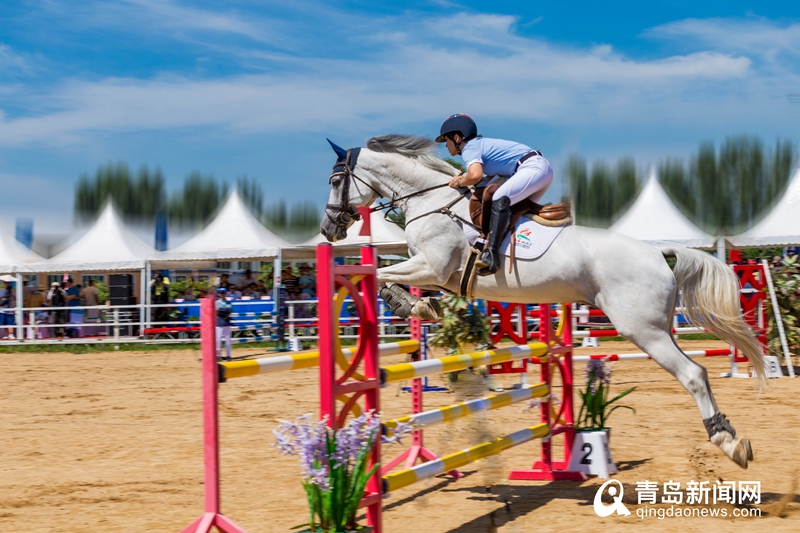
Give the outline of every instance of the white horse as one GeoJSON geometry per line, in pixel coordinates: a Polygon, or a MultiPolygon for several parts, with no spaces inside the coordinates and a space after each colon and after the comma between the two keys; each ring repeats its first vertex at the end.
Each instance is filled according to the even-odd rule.
{"type": "MultiPolygon", "coordinates": [[[[678,347],[670,331],[679,289],[687,317],[740,348],[750,360],[758,376],[765,376],[765,364],[760,345],[743,320],[740,312],[738,279],[728,266],[706,253],[684,248],[660,249],[611,231],[568,225],[538,260],[515,260],[513,274],[508,274],[504,257],[496,275],[476,278],[475,295],[488,300],[525,303],[584,302],[602,309],[619,332],[679,380],[696,401],[711,441],[722,449],[726,455],[745,469],[753,456],[749,441],[738,435],[716,405],[704,367],[691,360],[678,347]],[[671,270],[665,257],[675,257],[675,267],[671,270]]],[[[348,228],[358,216],[354,207],[371,205],[376,198],[387,198],[405,214],[410,260],[378,270],[378,280],[383,286],[381,294],[396,312],[429,319],[438,313],[438,303],[416,300],[395,283],[458,292],[462,269],[471,249],[462,229],[463,220],[469,220],[467,200],[453,202],[468,191],[456,191],[445,185],[454,172],[450,165],[436,156],[433,140],[411,136],[389,135],[371,139],[365,148],[346,151],[331,143],[339,158],[330,177],[331,193],[320,231],[333,243],[346,237],[348,228]]]]}

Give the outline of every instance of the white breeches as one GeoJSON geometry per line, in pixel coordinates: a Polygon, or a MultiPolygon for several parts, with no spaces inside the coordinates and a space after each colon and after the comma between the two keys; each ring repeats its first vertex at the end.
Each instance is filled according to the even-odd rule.
{"type": "Polygon", "coordinates": [[[524,162],[517,170],[493,195],[494,200],[504,197],[509,197],[511,205],[518,203],[526,198],[538,203],[541,199],[552,182],[553,178],[553,171],[548,161],[543,156],[534,156],[524,162]]]}
{"type": "Polygon", "coordinates": [[[226,356],[229,360],[231,356],[231,326],[216,326],[216,350],[217,358],[219,359],[221,355],[221,344],[224,336],[225,340],[226,352],[226,356]]]}

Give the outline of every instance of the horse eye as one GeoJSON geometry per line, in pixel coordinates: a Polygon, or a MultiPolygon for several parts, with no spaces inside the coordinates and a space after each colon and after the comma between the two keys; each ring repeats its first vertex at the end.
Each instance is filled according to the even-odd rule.
{"type": "Polygon", "coordinates": [[[337,177],[331,177],[329,181],[332,187],[338,187],[341,181],[341,178],[337,177]]]}

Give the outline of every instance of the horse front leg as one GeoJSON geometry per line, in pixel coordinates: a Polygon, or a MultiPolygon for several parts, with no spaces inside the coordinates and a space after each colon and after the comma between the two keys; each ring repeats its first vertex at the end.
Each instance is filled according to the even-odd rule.
{"type": "Polygon", "coordinates": [[[452,273],[448,271],[436,273],[421,254],[401,263],[378,269],[378,280],[381,286],[380,295],[395,315],[405,318],[409,316],[426,320],[437,320],[442,317],[442,310],[438,299],[428,297],[420,299],[412,295],[399,285],[424,286],[445,286],[452,273]]]}

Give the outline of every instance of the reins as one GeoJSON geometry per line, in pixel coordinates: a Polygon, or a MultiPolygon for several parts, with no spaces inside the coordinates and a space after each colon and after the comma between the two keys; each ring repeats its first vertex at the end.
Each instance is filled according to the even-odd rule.
{"type": "MultiPolygon", "coordinates": [[[[329,178],[329,184],[335,176],[342,176],[344,180],[340,204],[326,204],[326,215],[333,223],[342,228],[346,228],[351,220],[360,220],[361,217],[357,210],[350,205],[349,193],[351,178],[357,180],[365,185],[379,197],[384,195],[352,171],[351,164],[352,157],[358,158],[359,148],[347,150],[344,160],[334,165],[334,171],[329,178]],[[335,219],[327,211],[338,211],[339,215],[335,219]],[[339,166],[344,167],[339,171],[335,171],[339,166]]],[[[470,226],[480,232],[481,228],[450,210],[457,203],[471,194],[471,190],[467,188],[466,192],[460,192],[456,198],[444,206],[417,216],[405,222],[406,227],[413,222],[433,214],[445,214],[454,221],[459,221],[470,226]]],[[[402,196],[394,196],[386,203],[381,203],[371,208],[370,212],[386,210],[385,218],[392,212],[398,212],[398,202],[442,188],[449,187],[449,183],[443,183],[402,196]]]]}

